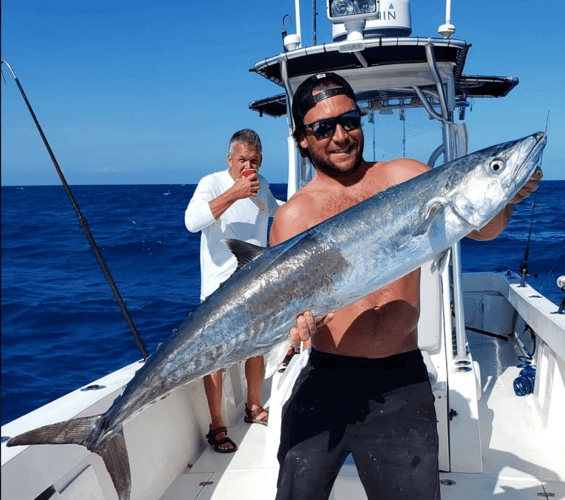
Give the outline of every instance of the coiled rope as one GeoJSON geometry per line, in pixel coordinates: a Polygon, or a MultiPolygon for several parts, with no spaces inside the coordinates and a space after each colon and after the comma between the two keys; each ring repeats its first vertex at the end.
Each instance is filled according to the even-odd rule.
{"type": "Polygon", "coordinates": [[[524,396],[533,393],[535,383],[536,369],[535,365],[532,365],[533,356],[536,349],[536,338],[530,328],[527,325],[524,330],[529,329],[532,334],[533,344],[533,349],[531,355],[524,345],[523,349],[527,356],[518,356],[519,363],[517,368],[521,368],[520,374],[514,381],[514,391],[517,396],[524,396]]]}

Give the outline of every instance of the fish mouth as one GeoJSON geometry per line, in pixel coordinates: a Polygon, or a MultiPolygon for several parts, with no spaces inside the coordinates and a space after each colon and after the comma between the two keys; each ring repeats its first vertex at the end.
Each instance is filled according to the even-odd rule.
{"type": "Polygon", "coordinates": [[[529,161],[532,156],[537,156],[536,161],[537,164],[537,160],[541,154],[547,142],[547,138],[546,134],[542,132],[538,132],[532,136],[538,140],[535,145],[532,149],[526,160],[529,161]]]}
{"type": "Polygon", "coordinates": [[[520,145],[519,150],[513,154],[514,157],[524,155],[519,163],[516,163],[510,174],[501,179],[501,186],[507,190],[512,191],[512,196],[514,196],[533,174],[535,170],[539,167],[541,156],[547,141],[546,133],[538,132],[522,139],[520,145]]]}
{"type": "Polygon", "coordinates": [[[546,134],[542,132],[535,133],[531,137],[535,142],[533,146],[527,156],[523,160],[518,173],[521,173],[525,170],[529,170],[530,165],[534,165],[534,168],[539,166],[539,161],[541,157],[543,151],[547,142],[547,138],[546,134]]]}

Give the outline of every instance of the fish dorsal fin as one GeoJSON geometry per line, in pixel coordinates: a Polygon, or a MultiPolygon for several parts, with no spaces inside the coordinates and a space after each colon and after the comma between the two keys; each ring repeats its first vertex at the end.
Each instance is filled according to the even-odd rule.
{"type": "Polygon", "coordinates": [[[228,239],[224,242],[237,259],[238,264],[236,272],[267,250],[266,248],[235,239],[228,239]]]}

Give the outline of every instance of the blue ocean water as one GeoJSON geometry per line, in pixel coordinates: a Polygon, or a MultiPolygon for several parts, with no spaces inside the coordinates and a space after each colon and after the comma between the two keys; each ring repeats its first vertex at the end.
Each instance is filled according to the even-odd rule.
{"type": "MultiPolygon", "coordinates": [[[[2,334],[1,341],[1,419],[3,424],[142,357],[77,219],[75,212],[62,186],[32,187],[3,187],[1,191],[2,334]]],[[[191,234],[184,227],[184,210],[195,189],[194,185],[116,185],[112,186],[74,186],[72,191],[149,352],[153,352],[199,303],[200,278],[199,265],[199,234],[191,234]]],[[[530,277],[527,281],[558,305],[563,297],[555,284],[556,277],[565,273],[565,205],[563,201],[565,181],[542,181],[536,200],[529,255],[529,266],[532,274],[539,273],[538,280],[530,277]]],[[[518,206],[507,230],[496,241],[479,243],[468,240],[462,241],[463,271],[518,270],[524,258],[532,211],[531,198],[518,206]]],[[[276,184],[271,188],[277,198],[286,200],[286,185],[276,184]]]]}

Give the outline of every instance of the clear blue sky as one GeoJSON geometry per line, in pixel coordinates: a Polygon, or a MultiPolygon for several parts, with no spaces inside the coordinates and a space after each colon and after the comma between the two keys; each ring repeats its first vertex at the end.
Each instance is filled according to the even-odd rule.
{"type": "MultiPolygon", "coordinates": [[[[261,117],[247,108],[250,102],[282,92],[278,86],[248,71],[256,62],[281,52],[281,31],[283,14],[295,15],[293,0],[195,2],[191,1],[103,0],[96,2],[17,0],[2,0],[2,58],[11,64],[24,88],[69,183],[82,184],[196,183],[206,173],[224,168],[227,143],[233,131],[249,126],[260,133],[264,146],[263,174],[272,182],[285,182],[287,126],[284,118],[261,117]]],[[[565,179],[565,119],[563,33],[565,10],[562,0],[535,2],[523,0],[453,0],[452,21],[457,30],[454,36],[472,43],[464,73],[468,75],[518,76],[521,84],[504,99],[476,100],[466,120],[470,132],[469,152],[544,129],[549,110],[548,143],[542,163],[546,179],[565,179]]],[[[4,68],[7,84],[2,83],[2,185],[59,184],[58,178],[13,79],[4,68]]],[[[445,21],[445,1],[412,0],[412,24],[414,36],[437,36],[437,27],[445,21]]],[[[331,42],[331,28],[325,13],[325,2],[318,1],[318,42],[331,42]]],[[[312,3],[302,2],[302,27],[304,44],[312,44],[312,3]]]]}

